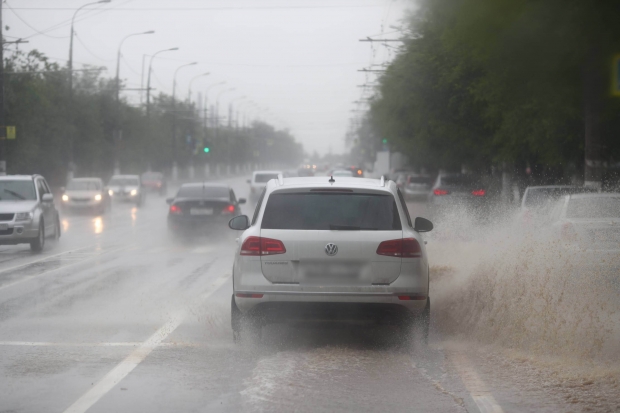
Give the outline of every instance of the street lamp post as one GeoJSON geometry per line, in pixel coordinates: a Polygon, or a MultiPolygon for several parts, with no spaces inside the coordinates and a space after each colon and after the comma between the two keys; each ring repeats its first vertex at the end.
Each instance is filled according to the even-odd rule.
{"type": "MultiPolygon", "coordinates": [[[[69,57],[68,66],[69,99],[72,105],[73,93],[73,53],[74,25],[77,14],[84,8],[90,5],[105,3],[110,3],[112,0],[99,0],[99,1],[87,3],[77,9],[74,13],[71,20],[70,37],[69,57]]],[[[67,181],[69,181],[73,178],[75,166],[74,161],[74,132],[72,128],[68,133],[69,141],[69,146],[68,155],[69,157],[67,175],[67,181]]],[[[73,118],[71,118],[71,123],[73,123],[73,118]]],[[[5,63],[1,62],[1,65],[5,63]]]]}
{"type": "Polygon", "coordinates": [[[119,153],[118,145],[122,137],[121,126],[121,116],[120,93],[120,68],[121,50],[122,46],[127,39],[134,36],[150,34],[156,33],[152,30],[151,31],[129,34],[122,39],[119,45],[117,53],[117,58],[115,82],[116,88],[116,126],[113,137],[114,139],[114,174],[120,174],[119,153]]]}
{"type": "Polygon", "coordinates": [[[210,75],[209,71],[204,73],[200,74],[195,76],[190,80],[188,88],[188,102],[191,103],[192,85],[194,81],[198,78],[210,75]]]}
{"type": "Polygon", "coordinates": [[[173,87],[172,96],[173,116],[172,135],[173,153],[173,162],[172,169],[173,181],[177,182],[178,176],[177,149],[176,126],[177,121],[176,98],[176,80],[179,70],[185,67],[192,66],[197,64],[197,62],[192,62],[179,66],[175,71],[173,77],[173,87]]]}
{"type": "Polygon", "coordinates": [[[208,95],[210,90],[212,89],[226,84],[226,80],[218,83],[211,85],[206,89],[204,99],[204,120],[205,136],[208,125],[208,95]]]}
{"type": "Polygon", "coordinates": [[[150,118],[150,92],[151,88],[150,85],[153,59],[159,54],[168,51],[175,51],[180,49],[177,47],[173,47],[175,48],[172,48],[161,50],[153,54],[151,57],[148,68],[147,85],[147,106],[146,111],[147,119],[150,118]]]}
{"type": "Polygon", "coordinates": [[[75,18],[79,12],[84,8],[90,5],[98,4],[103,3],[110,3],[112,0],[98,0],[100,1],[92,2],[88,3],[78,8],[74,13],[71,20],[70,37],[69,62],[68,61],[69,79],[69,90],[72,91],[73,81],[73,48],[74,28],[74,24],[75,18]]]}

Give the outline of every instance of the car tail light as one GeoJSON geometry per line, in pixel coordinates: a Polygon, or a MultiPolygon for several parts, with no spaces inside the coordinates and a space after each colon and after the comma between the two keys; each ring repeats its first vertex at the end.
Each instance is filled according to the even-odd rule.
{"type": "Polygon", "coordinates": [[[362,170],[360,169],[357,170],[357,175],[361,175],[360,176],[362,175],[362,170]]]}
{"type": "Polygon", "coordinates": [[[412,300],[426,300],[426,295],[422,295],[415,294],[411,295],[399,295],[397,296],[399,300],[403,300],[407,301],[412,300]]]}
{"type": "Polygon", "coordinates": [[[449,192],[447,190],[441,189],[435,189],[433,192],[434,195],[439,196],[447,195],[449,192]]]}
{"type": "Polygon", "coordinates": [[[283,254],[286,253],[286,249],[282,241],[268,238],[251,236],[249,237],[243,242],[240,253],[241,255],[252,256],[283,254]]]}
{"type": "Polygon", "coordinates": [[[562,225],[561,230],[561,235],[562,239],[569,242],[573,242],[577,240],[577,233],[574,227],[570,222],[567,222],[562,225]]]}
{"type": "Polygon", "coordinates": [[[472,195],[478,197],[484,196],[486,195],[486,191],[483,189],[480,189],[472,191],[472,195]]]}
{"type": "Polygon", "coordinates": [[[264,295],[263,294],[253,293],[236,293],[235,296],[239,298],[263,298],[264,295]]]}
{"type": "Polygon", "coordinates": [[[182,212],[181,208],[177,205],[171,205],[169,211],[170,214],[174,215],[178,215],[182,214],[182,212]]]}
{"type": "Polygon", "coordinates": [[[235,211],[235,206],[233,205],[228,205],[222,210],[222,214],[227,214],[225,215],[233,214],[235,211]]]}
{"type": "Polygon", "coordinates": [[[406,239],[398,239],[385,241],[381,242],[377,249],[376,253],[379,255],[407,258],[416,258],[421,257],[421,248],[419,242],[414,238],[408,238],[406,239]]]}

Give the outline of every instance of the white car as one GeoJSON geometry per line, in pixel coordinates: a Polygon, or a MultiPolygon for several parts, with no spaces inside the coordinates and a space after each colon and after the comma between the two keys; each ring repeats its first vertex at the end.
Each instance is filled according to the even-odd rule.
{"type": "Polygon", "coordinates": [[[247,182],[250,186],[250,193],[249,197],[251,202],[256,202],[263,190],[266,186],[268,181],[272,179],[278,179],[279,174],[280,175],[284,176],[283,171],[278,171],[273,170],[269,171],[254,171],[251,179],[247,180],[247,182]]]}
{"type": "Polygon", "coordinates": [[[88,210],[97,212],[99,214],[103,214],[110,206],[110,197],[104,186],[103,181],[99,178],[74,178],[68,183],[66,188],[63,188],[62,202],[61,205],[64,211],[71,210],[88,210]]]}
{"type": "Polygon", "coordinates": [[[269,181],[251,220],[245,215],[234,217],[229,224],[232,229],[245,231],[240,235],[233,270],[233,293],[231,304],[233,337],[236,341],[248,332],[252,335],[260,334],[261,327],[269,323],[305,320],[336,321],[358,320],[394,324],[409,331],[414,322],[420,327],[426,341],[430,314],[429,267],[424,242],[420,233],[432,230],[432,223],[424,218],[416,218],[414,226],[401,193],[393,181],[340,177],[280,178],[269,181]]]}
{"type": "Polygon", "coordinates": [[[108,195],[114,200],[128,201],[134,203],[138,206],[141,206],[144,200],[144,195],[141,183],[140,176],[136,175],[114,175],[109,182],[108,187],[108,195]]]}
{"type": "Polygon", "coordinates": [[[610,251],[615,252],[620,251],[620,193],[592,193],[588,194],[582,194],[566,195],[559,200],[551,210],[551,226],[554,232],[563,242],[566,247],[594,251],[610,251]]]}

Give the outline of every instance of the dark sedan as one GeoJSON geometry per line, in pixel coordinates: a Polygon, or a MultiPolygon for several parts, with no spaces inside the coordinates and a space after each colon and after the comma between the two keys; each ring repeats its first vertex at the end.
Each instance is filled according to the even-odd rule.
{"type": "Polygon", "coordinates": [[[182,185],[175,197],[166,199],[169,205],[168,226],[172,231],[178,231],[198,229],[206,227],[217,228],[226,228],[229,220],[233,217],[241,214],[240,205],[246,202],[244,198],[237,199],[233,190],[228,185],[208,183],[192,183],[182,185]]]}
{"type": "Polygon", "coordinates": [[[429,208],[432,212],[435,220],[447,213],[460,214],[464,212],[479,218],[483,217],[487,214],[489,205],[487,190],[480,177],[474,175],[464,174],[456,174],[440,173],[436,180],[428,197],[428,202],[429,208]]]}

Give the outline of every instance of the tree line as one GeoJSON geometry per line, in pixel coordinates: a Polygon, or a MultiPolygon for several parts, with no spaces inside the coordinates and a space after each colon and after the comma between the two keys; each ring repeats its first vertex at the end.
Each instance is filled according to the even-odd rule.
{"type": "Polygon", "coordinates": [[[405,153],[414,165],[433,170],[441,169],[485,171],[509,165],[519,172],[531,171],[562,176],[582,175],[587,132],[594,139],[590,148],[608,168],[617,167],[620,159],[620,98],[611,94],[612,58],[620,52],[620,3],[612,0],[423,0],[405,22],[406,32],[400,52],[381,77],[371,107],[358,132],[359,141],[354,150],[366,154],[381,150],[381,140],[387,139],[391,149],[405,153]]]}
{"type": "Polygon", "coordinates": [[[223,164],[263,164],[276,162],[295,164],[303,159],[303,148],[287,130],[279,130],[264,122],[254,122],[246,127],[225,122],[216,129],[208,126],[194,105],[186,101],[173,101],[171,96],[161,93],[152,100],[148,119],[144,106],[132,106],[122,99],[117,103],[115,79],[104,78],[98,70],[85,70],[74,73],[72,90],[69,89],[67,71],[38,51],[15,52],[5,60],[5,102],[6,124],[16,127],[16,140],[7,140],[7,173],[12,174],[43,174],[54,184],[62,185],[69,169],[73,168],[77,176],[110,176],[116,164],[123,173],[140,173],[150,169],[157,171],[169,171],[175,159],[181,169],[191,164],[197,166],[223,164]],[[202,144],[209,144],[209,153],[202,152],[202,144]]]}

